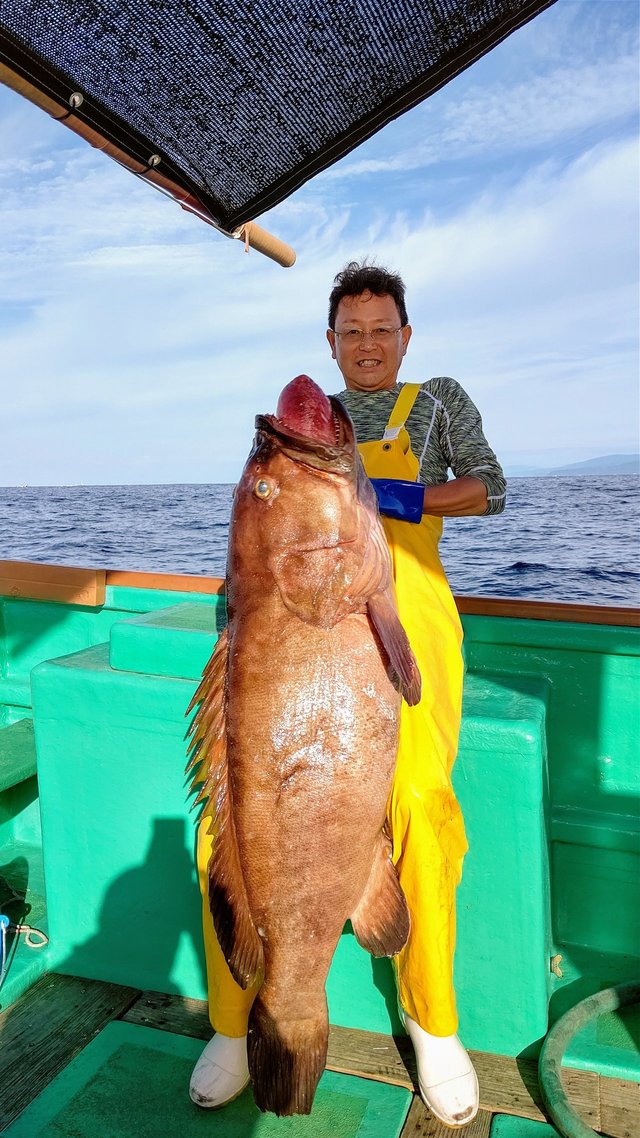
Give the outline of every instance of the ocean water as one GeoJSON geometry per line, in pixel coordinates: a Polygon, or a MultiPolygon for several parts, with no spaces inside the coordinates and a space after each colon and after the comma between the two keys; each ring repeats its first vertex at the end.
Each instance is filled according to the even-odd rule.
{"type": "MultiPolygon", "coordinates": [[[[636,476],[511,478],[506,512],[495,517],[446,519],[440,553],[454,593],[470,595],[513,597],[608,605],[640,605],[640,483],[636,476]]],[[[224,576],[232,485],[203,485],[85,486],[63,487],[0,487],[0,558],[79,566],[224,576]]]]}

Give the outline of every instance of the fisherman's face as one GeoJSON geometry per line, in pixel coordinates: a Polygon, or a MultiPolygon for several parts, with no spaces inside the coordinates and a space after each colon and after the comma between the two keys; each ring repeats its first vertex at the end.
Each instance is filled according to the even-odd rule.
{"type": "Polygon", "coordinates": [[[393,388],[411,336],[410,325],[400,328],[401,321],[396,303],[390,295],[377,296],[367,291],[357,296],[342,298],[336,311],[335,330],[327,330],[327,338],[348,389],[370,392],[393,388]],[[388,329],[397,330],[381,338],[376,339],[376,329],[388,329]],[[364,337],[344,335],[354,330],[367,333],[364,337]]]}

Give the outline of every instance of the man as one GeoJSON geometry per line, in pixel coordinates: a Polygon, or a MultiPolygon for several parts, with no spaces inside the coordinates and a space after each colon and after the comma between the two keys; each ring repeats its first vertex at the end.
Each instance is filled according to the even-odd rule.
{"type": "MultiPolygon", "coordinates": [[[[396,959],[396,976],[405,1025],[415,1047],[421,1095],[436,1117],[449,1126],[462,1127],[475,1117],[478,1107],[478,1080],[458,1036],[452,973],[455,942],[455,894],[466,846],[463,820],[449,779],[457,749],[462,693],[461,623],[437,552],[443,517],[499,513],[505,506],[505,484],[502,471],[483,434],[480,414],[458,383],[448,377],[399,386],[398,373],[411,338],[401,278],[382,268],[352,262],[337,277],[330,297],[328,341],[346,385],[338,395],[352,416],[365,468],[376,490],[393,561],[399,613],[423,675],[423,695],[417,707],[402,705],[397,766],[388,812],[393,842],[393,857],[410,910],[412,927],[408,943],[396,959]]],[[[200,1106],[217,1107],[237,1096],[247,1083],[246,1023],[254,992],[242,993],[230,977],[206,910],[206,872],[211,840],[201,827],[198,859],[205,901],[204,928],[212,1022],[217,1032],[204,1051],[193,1072],[190,1095],[200,1106]]]]}

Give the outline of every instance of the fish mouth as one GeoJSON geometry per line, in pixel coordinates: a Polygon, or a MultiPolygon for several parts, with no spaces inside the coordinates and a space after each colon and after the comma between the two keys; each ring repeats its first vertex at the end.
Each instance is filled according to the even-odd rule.
{"type": "Polygon", "coordinates": [[[329,395],[331,405],[335,439],[335,444],[330,444],[322,440],[297,432],[273,415],[257,415],[255,422],[256,431],[278,449],[295,461],[316,470],[342,474],[352,474],[356,467],[357,449],[353,424],[348,414],[338,399],[329,395]]]}

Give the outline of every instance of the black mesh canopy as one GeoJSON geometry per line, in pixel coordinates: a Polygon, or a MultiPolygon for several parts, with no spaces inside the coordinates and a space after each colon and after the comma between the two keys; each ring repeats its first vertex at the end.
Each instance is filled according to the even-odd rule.
{"type": "Polygon", "coordinates": [[[227,231],[265,211],[391,120],[432,93],[554,0],[252,0],[0,0],[0,63],[65,109],[76,91],[84,98],[75,113],[87,126],[144,166],[154,154],[164,174],[197,198],[227,231]]]}

